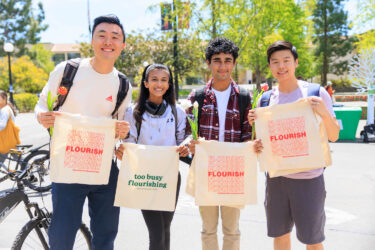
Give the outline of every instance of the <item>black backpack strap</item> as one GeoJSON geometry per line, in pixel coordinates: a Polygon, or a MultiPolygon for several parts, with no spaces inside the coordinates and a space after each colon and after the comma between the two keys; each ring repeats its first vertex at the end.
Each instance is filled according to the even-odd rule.
{"type": "Polygon", "coordinates": [[[308,88],[308,96],[315,96],[319,97],[320,95],[320,86],[321,88],[320,84],[314,83],[309,83],[308,88]]]}
{"type": "Polygon", "coordinates": [[[200,120],[202,108],[204,104],[205,94],[205,87],[203,87],[201,88],[196,90],[194,98],[194,100],[198,102],[198,136],[199,134],[200,120]]]}
{"type": "Polygon", "coordinates": [[[172,113],[174,117],[175,121],[175,132],[176,144],[177,142],[177,129],[178,125],[177,121],[178,123],[177,119],[178,119],[176,106],[175,105],[171,105],[172,113]]]}
{"type": "Polygon", "coordinates": [[[239,107],[240,119],[240,123],[241,133],[242,131],[243,123],[246,118],[245,115],[246,108],[250,105],[251,101],[250,95],[249,91],[245,88],[238,86],[239,90],[239,107]]]}
{"type": "Polygon", "coordinates": [[[136,121],[135,124],[137,131],[137,142],[138,144],[138,140],[140,135],[141,126],[143,118],[142,119],[140,123],[136,121]]]}
{"type": "MultiPolygon", "coordinates": [[[[176,106],[175,105],[171,105],[172,113],[174,117],[175,123],[175,132],[176,144],[177,142],[177,129],[178,125],[177,120],[178,119],[176,106]]],[[[140,123],[136,122],[135,124],[137,131],[137,141],[138,143],[138,139],[140,134],[142,122],[142,119],[140,123]]]]}
{"type": "Polygon", "coordinates": [[[76,74],[78,70],[81,60],[81,58],[75,58],[77,59],[72,59],[67,61],[63,74],[62,80],[61,81],[59,87],[64,87],[68,90],[66,95],[60,95],[58,96],[56,106],[52,110],[57,111],[64,103],[68,95],[72,85],[73,85],[73,81],[76,74]]]}
{"type": "Polygon", "coordinates": [[[265,107],[269,106],[272,90],[267,90],[269,91],[264,92],[261,97],[260,102],[260,107],[265,107]]]}
{"type": "Polygon", "coordinates": [[[128,78],[123,73],[119,72],[118,73],[119,79],[120,81],[119,88],[117,96],[116,104],[115,108],[112,113],[112,117],[118,117],[118,110],[120,106],[126,97],[127,93],[129,89],[129,83],[130,85],[128,78]]]}

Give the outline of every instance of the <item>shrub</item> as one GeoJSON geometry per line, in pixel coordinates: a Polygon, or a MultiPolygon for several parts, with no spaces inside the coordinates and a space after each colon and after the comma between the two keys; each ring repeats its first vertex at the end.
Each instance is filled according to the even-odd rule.
{"type": "Polygon", "coordinates": [[[139,89],[134,89],[133,87],[132,92],[132,99],[134,103],[136,100],[137,100],[139,92],[139,89]]]}
{"type": "Polygon", "coordinates": [[[23,93],[19,94],[16,94],[14,95],[14,99],[16,106],[19,110],[21,112],[25,112],[32,111],[34,108],[38,100],[38,98],[35,94],[27,93],[23,93]]]}

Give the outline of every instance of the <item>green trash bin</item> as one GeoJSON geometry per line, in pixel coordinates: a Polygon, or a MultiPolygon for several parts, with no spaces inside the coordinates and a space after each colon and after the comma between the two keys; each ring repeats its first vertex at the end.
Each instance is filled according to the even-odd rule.
{"type": "Polygon", "coordinates": [[[356,133],[359,121],[361,116],[362,110],[360,107],[347,107],[343,106],[345,107],[334,107],[333,109],[336,115],[336,119],[337,119],[340,125],[339,141],[340,140],[355,140],[356,138],[356,133]]]}

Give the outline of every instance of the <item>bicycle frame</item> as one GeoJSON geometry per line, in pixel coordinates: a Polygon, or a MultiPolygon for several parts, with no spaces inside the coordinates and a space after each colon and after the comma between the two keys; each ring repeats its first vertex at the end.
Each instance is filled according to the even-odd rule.
{"type": "MultiPolygon", "coordinates": [[[[41,223],[44,228],[48,228],[48,216],[39,208],[38,204],[30,201],[24,190],[23,184],[17,179],[17,189],[8,189],[0,192],[0,223],[17,207],[19,203],[24,202],[26,211],[30,219],[37,218],[41,219],[41,223]],[[35,217],[32,212],[33,207],[35,211],[35,217]]],[[[49,249],[48,244],[41,231],[41,227],[36,228],[36,232],[38,236],[41,241],[44,248],[49,249]]]]}
{"type": "Polygon", "coordinates": [[[17,189],[8,189],[1,192],[0,193],[0,223],[15,209],[20,202],[24,201],[26,205],[28,198],[25,193],[17,189]]]}

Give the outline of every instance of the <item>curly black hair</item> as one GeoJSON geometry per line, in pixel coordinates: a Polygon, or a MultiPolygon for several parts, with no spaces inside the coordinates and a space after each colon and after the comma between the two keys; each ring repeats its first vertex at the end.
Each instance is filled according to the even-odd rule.
{"type": "Polygon", "coordinates": [[[235,44],[234,42],[226,38],[221,37],[217,37],[209,42],[209,43],[205,50],[205,54],[206,60],[210,62],[211,64],[211,59],[213,55],[219,54],[221,53],[230,54],[233,56],[234,62],[235,62],[238,56],[238,53],[239,49],[235,44]]]}

